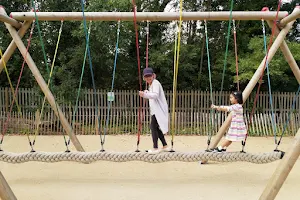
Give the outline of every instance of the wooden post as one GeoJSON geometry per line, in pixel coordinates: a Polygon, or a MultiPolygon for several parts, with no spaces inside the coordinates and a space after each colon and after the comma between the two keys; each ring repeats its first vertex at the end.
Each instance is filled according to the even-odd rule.
{"type": "Polygon", "coordinates": [[[5,179],[3,175],[0,170],[0,199],[3,200],[17,200],[16,196],[14,194],[9,186],[9,185],[5,179]]]}
{"type": "MultiPolygon", "coordinates": [[[[125,21],[133,21],[134,17],[133,12],[85,12],[85,16],[86,20],[101,21],[116,21],[120,20],[125,21]]],[[[182,12],[182,20],[185,21],[195,20],[220,21],[230,20],[230,11],[222,11],[220,12],[182,12]]],[[[83,17],[82,12],[38,12],[37,15],[40,21],[59,21],[63,19],[65,21],[82,21],[83,17]]],[[[180,16],[179,12],[137,12],[136,19],[138,21],[168,21],[179,20],[180,16]]],[[[263,19],[268,20],[272,20],[276,19],[277,11],[270,12],[252,11],[232,11],[232,18],[236,20],[259,20],[263,19]]],[[[35,13],[29,12],[11,12],[11,17],[17,20],[35,20],[35,13]]],[[[282,19],[288,15],[288,12],[284,11],[280,11],[278,14],[278,20],[282,19]]]]}
{"type": "Polygon", "coordinates": [[[300,154],[300,129],[299,129],[290,147],[285,155],[278,165],[277,169],[276,169],[268,183],[265,189],[259,199],[262,200],[271,200],[275,199],[275,198],[283,184],[290,172],[297,160],[300,154]]]}
{"type": "MultiPolygon", "coordinates": [[[[25,59],[26,56],[26,62],[28,66],[32,72],[35,78],[41,89],[45,95],[54,112],[60,120],[64,129],[69,135],[72,142],[78,151],[84,151],[84,150],[76,136],[73,131],[72,128],[67,120],[64,115],[60,108],[56,103],[53,95],[49,89],[45,81],[41,75],[38,69],[29,53],[26,50],[26,48],[14,27],[13,28],[10,24],[4,23],[7,28],[10,34],[14,40],[18,48],[22,54],[25,59]]],[[[0,13],[6,14],[4,9],[0,9],[0,13]]]]}
{"type": "MultiPolygon", "coordinates": [[[[275,199],[275,198],[286,179],[297,160],[300,154],[300,129],[298,129],[298,131],[290,147],[285,155],[278,165],[277,169],[276,169],[268,183],[265,189],[260,197],[260,200],[271,200],[275,199]]],[[[286,43],[284,41],[281,46],[281,49],[285,57],[297,79],[300,85],[300,71],[286,43]]],[[[291,15],[293,15],[293,13],[299,13],[300,9],[296,7],[291,15]]],[[[268,21],[269,26],[271,27],[273,26],[272,22],[268,21]]],[[[278,32],[278,28],[276,28],[274,33],[278,32]]],[[[290,22],[290,23],[294,23],[295,19],[290,22]]]]}
{"type": "MultiPolygon", "coordinates": [[[[3,55],[4,62],[7,64],[8,61],[17,47],[13,39],[10,44],[7,48],[3,55]]],[[[32,22],[33,21],[25,21],[22,26],[19,30],[18,33],[21,38],[23,37],[30,26],[32,22]]],[[[0,73],[1,73],[4,67],[3,62],[1,57],[0,59],[0,73]]]]}
{"type": "MultiPolygon", "coordinates": [[[[5,14],[1,14],[0,12],[0,21],[2,21],[6,23],[8,23],[16,28],[21,28],[22,24],[21,26],[21,23],[12,18],[9,17],[5,14]]],[[[1,4],[0,7],[1,9],[5,9],[4,8],[1,4]]]]}
{"type": "MultiPolygon", "coordinates": [[[[243,92],[243,101],[245,102],[248,98],[250,94],[260,78],[261,75],[264,70],[266,57],[262,60],[262,61],[255,73],[243,92]]],[[[270,63],[277,50],[282,43],[282,42],[291,28],[294,22],[290,22],[285,28],[281,30],[273,44],[270,49],[268,55],[268,62],[270,63]]],[[[229,128],[232,116],[231,113],[230,113],[225,121],[220,128],[216,136],[214,141],[211,143],[210,148],[215,148],[218,144],[222,137],[225,133],[228,128],[229,128]]]]}
{"type": "Polygon", "coordinates": [[[288,23],[295,20],[300,17],[300,6],[296,6],[292,13],[286,17],[282,19],[279,23],[280,26],[282,27],[286,25],[288,23]]]}

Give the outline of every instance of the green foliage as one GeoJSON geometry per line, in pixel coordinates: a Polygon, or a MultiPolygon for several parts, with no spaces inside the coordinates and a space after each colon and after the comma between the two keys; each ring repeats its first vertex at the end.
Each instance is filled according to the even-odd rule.
{"type": "MultiPolygon", "coordinates": [[[[83,63],[86,41],[82,21],[65,21],[56,59],[51,89],[56,97],[61,97],[62,101],[75,103],[83,63]]],[[[178,80],[178,89],[209,90],[206,48],[203,44],[204,38],[204,23],[199,21],[189,21],[183,23],[183,28],[180,53],[178,80]]],[[[109,89],[111,85],[117,29],[117,21],[93,21],[90,39],[90,48],[96,85],[96,89],[109,89]]],[[[150,22],[149,66],[154,68],[165,89],[172,89],[173,81],[175,34],[174,22],[150,22]]],[[[237,38],[239,61],[239,76],[242,90],[246,85],[264,57],[263,47],[262,28],[260,21],[236,21],[237,29],[237,38]]],[[[130,21],[121,21],[119,49],[115,85],[115,89],[139,89],[134,23],[130,21]]],[[[224,64],[225,50],[228,21],[207,21],[213,85],[213,90],[220,90],[224,64]]],[[[297,83],[282,54],[278,51],[270,64],[271,79],[273,91],[296,91],[297,83]]],[[[133,7],[130,0],[87,0],[85,7],[85,12],[133,12],[133,7]]],[[[52,62],[59,30],[60,22],[50,22],[40,21],[41,31],[50,67],[52,62]]],[[[59,1],[49,0],[40,0],[36,2],[40,11],[49,12],[53,11],[60,12],[70,11],[81,12],[80,1],[63,0],[59,1]]],[[[229,10],[230,1],[205,1],[192,0],[184,2],[184,10],[197,12],[202,11],[212,11],[229,10]]],[[[137,12],[161,12],[179,8],[178,2],[167,0],[151,0],[145,1],[137,0],[137,12]]],[[[225,75],[224,90],[232,90],[236,88],[235,67],[235,61],[233,37],[231,33],[230,38],[228,59],[225,75]]],[[[37,30],[35,28],[29,52],[45,80],[48,76],[41,49],[41,45],[37,30]]],[[[259,11],[262,7],[267,6],[272,10],[277,10],[277,2],[272,0],[259,1],[253,0],[250,5],[247,0],[236,0],[234,6],[234,10],[259,11]]],[[[146,30],[147,22],[138,22],[139,44],[141,67],[145,68],[146,58],[146,30]]],[[[7,64],[14,86],[16,85],[23,59],[17,50],[7,64]]],[[[298,63],[300,59],[299,50],[299,19],[295,24],[293,29],[288,36],[288,44],[298,63]]],[[[0,3],[5,7],[8,14],[14,11],[29,11],[31,7],[31,1],[21,0],[13,0],[0,3]]],[[[40,90],[29,68],[25,65],[20,87],[33,87],[40,90]]],[[[1,22],[0,31],[0,48],[4,51],[12,40],[5,27],[1,22]]],[[[92,88],[91,74],[88,59],[84,67],[82,88],[92,88]]],[[[293,1],[283,5],[281,10],[286,10],[291,13],[297,2],[293,1]]],[[[0,73],[0,87],[7,87],[8,83],[5,73],[0,73]]],[[[266,77],[265,75],[262,90],[267,90],[266,77]]],[[[26,46],[29,33],[24,36],[23,42],[26,46]]]]}
{"type": "MultiPolygon", "coordinates": [[[[295,91],[297,87],[297,83],[291,72],[290,68],[281,52],[278,51],[272,60],[268,65],[270,73],[271,85],[274,91],[295,91]]],[[[253,37],[250,41],[248,45],[249,53],[240,56],[239,61],[240,61],[239,68],[239,76],[241,84],[246,84],[250,80],[257,68],[260,64],[265,55],[264,50],[264,43],[262,37],[253,37]]],[[[287,42],[288,45],[296,60],[300,59],[299,55],[295,52],[300,52],[300,43],[295,43],[287,42]]],[[[267,91],[267,69],[263,80],[265,84],[263,85],[267,91]]],[[[229,69],[233,72],[235,71],[235,67],[233,66],[229,69]]],[[[267,43],[267,45],[269,41],[269,37],[267,43]]]]}

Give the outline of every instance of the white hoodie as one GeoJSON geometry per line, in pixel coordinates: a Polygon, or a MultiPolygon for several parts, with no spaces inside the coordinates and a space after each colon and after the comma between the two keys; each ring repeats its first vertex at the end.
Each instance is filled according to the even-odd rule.
{"type": "Polygon", "coordinates": [[[149,88],[149,91],[147,90],[144,91],[144,98],[145,98],[149,99],[150,113],[151,115],[155,115],[157,121],[160,128],[163,133],[164,134],[168,133],[169,129],[169,119],[168,106],[164,92],[162,86],[158,80],[154,79],[152,83],[149,88]]]}

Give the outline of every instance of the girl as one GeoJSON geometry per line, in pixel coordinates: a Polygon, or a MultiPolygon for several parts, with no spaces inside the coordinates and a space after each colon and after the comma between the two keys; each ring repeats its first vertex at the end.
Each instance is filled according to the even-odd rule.
{"type": "Polygon", "coordinates": [[[152,68],[145,68],[143,72],[143,78],[149,86],[149,90],[139,91],[139,96],[149,99],[149,103],[151,118],[151,122],[150,127],[152,135],[153,145],[153,149],[146,151],[151,154],[156,154],[162,151],[169,151],[169,149],[164,136],[168,131],[169,117],[168,110],[168,106],[163,89],[159,81],[155,79],[155,75],[152,68]],[[158,138],[160,139],[163,145],[163,149],[158,149],[158,138]]]}
{"type": "Polygon", "coordinates": [[[238,91],[236,92],[232,92],[230,95],[230,101],[232,105],[230,106],[219,106],[211,105],[211,108],[215,109],[219,111],[232,112],[232,120],[228,132],[226,136],[226,140],[224,141],[222,145],[214,149],[214,151],[221,152],[226,151],[226,148],[234,141],[242,141],[245,139],[247,132],[246,126],[243,117],[243,106],[242,108],[243,101],[242,92],[238,91]]]}

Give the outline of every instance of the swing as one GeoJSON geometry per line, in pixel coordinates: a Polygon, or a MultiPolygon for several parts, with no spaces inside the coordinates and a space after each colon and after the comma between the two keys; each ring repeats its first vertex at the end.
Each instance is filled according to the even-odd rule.
{"type": "MultiPolygon", "coordinates": [[[[101,133],[100,136],[102,148],[101,151],[93,152],[69,152],[67,147],[67,152],[48,153],[50,152],[31,152],[19,154],[1,151],[0,154],[0,161],[15,163],[20,163],[32,161],[49,162],[69,161],[86,163],[90,163],[101,160],[117,162],[136,161],[141,161],[155,163],[171,161],[194,162],[204,160],[209,160],[223,162],[234,162],[241,161],[255,163],[266,163],[275,161],[281,159],[285,152],[275,152],[259,154],[242,153],[238,152],[224,153],[219,153],[202,151],[196,152],[177,152],[161,153],[156,155],[152,155],[147,153],[138,151],[125,153],[115,152],[108,152],[104,151],[103,146],[104,145],[106,132],[105,131],[103,139],[101,133]]],[[[173,104],[174,107],[176,102],[175,99],[179,60],[180,40],[180,36],[182,21],[182,0],[181,0],[180,7],[180,23],[178,35],[178,49],[174,57],[175,62],[174,63],[174,73],[173,104]]],[[[86,27],[86,21],[84,17],[84,28],[86,36],[86,42],[87,40],[85,58],[87,53],[89,57],[89,63],[92,76],[94,91],[95,87],[92,68],[92,61],[89,48],[89,34],[86,27]]],[[[140,70],[139,54],[136,19],[136,7],[134,7],[134,15],[137,47],[138,69],[140,70]]],[[[139,145],[140,137],[141,123],[139,123],[138,141],[137,146],[139,145]]],[[[173,107],[172,119],[173,121],[175,109],[173,107]]],[[[173,146],[174,138],[174,134],[172,134],[172,148],[173,146]]],[[[172,122],[172,130],[174,133],[174,123],[172,122]]],[[[117,47],[116,49],[116,58],[117,56],[117,47]]],[[[69,145],[66,141],[66,146],[69,145]]],[[[112,91],[113,89],[113,82],[112,84],[112,91]]],[[[82,15],[84,16],[84,10],[82,15]]],[[[140,87],[141,85],[141,79],[140,81],[140,87]]],[[[114,70],[115,72],[115,65],[114,70]]],[[[140,79],[140,72],[139,77],[140,79]]],[[[139,118],[140,120],[140,113],[139,118]]],[[[99,115],[98,120],[99,122],[99,115]]]]}

